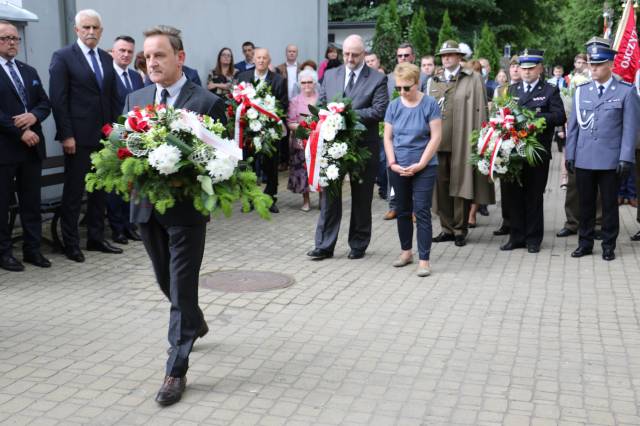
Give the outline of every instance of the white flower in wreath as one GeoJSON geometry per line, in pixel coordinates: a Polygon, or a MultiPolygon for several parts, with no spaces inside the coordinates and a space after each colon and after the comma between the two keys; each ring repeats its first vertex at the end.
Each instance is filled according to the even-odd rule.
{"type": "Polygon", "coordinates": [[[332,164],[327,167],[327,168],[325,172],[327,179],[331,180],[335,180],[339,177],[340,173],[340,172],[337,166],[333,164],[332,164]]]}
{"type": "Polygon", "coordinates": [[[258,110],[257,112],[254,108],[250,108],[247,112],[246,115],[248,119],[253,120],[257,119],[259,115],[258,110]]]}
{"type": "Polygon", "coordinates": [[[479,171],[484,175],[488,175],[489,171],[489,163],[487,160],[483,159],[479,161],[478,160],[477,166],[479,171]]]}
{"type": "Polygon", "coordinates": [[[251,120],[249,124],[250,129],[255,132],[259,132],[262,128],[263,127],[259,120],[251,120]]]}
{"type": "Polygon", "coordinates": [[[256,151],[260,151],[262,147],[262,141],[260,137],[254,137],[253,140],[253,144],[256,151]]]}
{"type": "Polygon", "coordinates": [[[276,130],[272,127],[273,128],[269,128],[268,131],[269,137],[272,139],[278,139],[278,134],[276,130]]]}
{"type": "Polygon", "coordinates": [[[515,147],[515,144],[512,139],[507,139],[502,142],[500,150],[502,155],[506,157],[510,156],[512,151],[515,147]]]}
{"type": "Polygon", "coordinates": [[[331,145],[328,150],[328,154],[334,159],[336,159],[336,160],[341,158],[347,153],[348,147],[346,143],[337,143],[331,145]]]}
{"type": "Polygon", "coordinates": [[[192,129],[182,116],[180,116],[180,117],[170,123],[170,127],[171,131],[176,132],[180,132],[193,133],[192,129]]]}
{"type": "Polygon", "coordinates": [[[271,112],[275,111],[276,104],[276,100],[274,96],[272,95],[266,95],[263,102],[265,108],[271,112]]]}
{"type": "Polygon", "coordinates": [[[229,179],[233,174],[237,165],[237,161],[219,152],[218,151],[216,158],[212,159],[207,163],[206,168],[210,175],[213,183],[223,182],[229,179]]]}
{"type": "Polygon", "coordinates": [[[179,167],[177,165],[181,158],[180,150],[176,147],[165,143],[159,146],[150,152],[148,156],[148,161],[151,166],[157,170],[160,174],[169,175],[178,171],[179,167]]]}
{"type": "Polygon", "coordinates": [[[329,141],[329,142],[334,140],[337,134],[337,129],[330,122],[326,122],[322,124],[321,132],[321,136],[325,141],[329,141]]]}
{"type": "Polygon", "coordinates": [[[320,159],[320,167],[323,168],[327,168],[329,166],[329,162],[327,158],[324,156],[323,155],[320,159]]]}
{"type": "Polygon", "coordinates": [[[318,182],[320,187],[326,187],[330,184],[329,183],[326,177],[322,176],[320,176],[318,182]]]}

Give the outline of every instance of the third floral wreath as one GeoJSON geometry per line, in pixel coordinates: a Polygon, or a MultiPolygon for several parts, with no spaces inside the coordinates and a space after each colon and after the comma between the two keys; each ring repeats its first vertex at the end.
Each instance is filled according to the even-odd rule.
{"type": "Polygon", "coordinates": [[[472,148],[471,163],[481,174],[486,175],[493,181],[497,178],[520,183],[523,166],[527,164],[532,166],[540,162],[545,149],[536,137],[544,130],[546,123],[544,118],[537,118],[535,112],[519,106],[516,98],[506,94],[496,100],[491,112],[490,121],[482,123],[482,129],[472,131],[471,140],[472,148]]]}

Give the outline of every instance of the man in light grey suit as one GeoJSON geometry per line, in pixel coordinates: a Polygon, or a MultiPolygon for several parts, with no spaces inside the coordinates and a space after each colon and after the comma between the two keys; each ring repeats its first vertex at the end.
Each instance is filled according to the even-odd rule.
{"type": "MultiPolygon", "coordinates": [[[[139,225],[143,243],[152,263],[159,286],[171,303],[168,339],[171,346],[166,367],[166,376],[155,400],[162,405],[169,405],[179,401],[185,388],[189,354],[196,339],[205,335],[208,329],[204,316],[198,305],[198,278],[204,251],[207,218],[197,211],[190,200],[177,200],[176,205],[162,215],[153,210],[153,206],[146,200],[136,203],[132,198],[131,211],[131,222],[139,225]]],[[[182,71],[185,55],[179,30],[166,26],[157,26],[145,32],[144,50],[149,76],[153,84],[132,93],[127,97],[124,109],[125,113],[137,106],[143,107],[150,104],[163,104],[208,115],[215,119],[225,121],[224,103],[222,99],[188,80],[182,71]]]]}
{"type": "MultiPolygon", "coordinates": [[[[368,67],[364,62],[365,51],[363,39],[357,35],[350,35],[343,43],[344,65],[327,71],[324,76],[319,95],[319,103],[331,101],[340,95],[351,99],[353,107],[361,122],[367,129],[360,143],[368,148],[371,154],[359,181],[351,179],[352,208],[348,240],[351,249],[348,256],[351,259],[358,259],[363,257],[370,241],[371,233],[371,209],[374,181],[378,165],[378,124],[383,118],[388,104],[387,83],[386,76],[368,67]]],[[[315,248],[306,254],[316,260],[332,257],[337,239],[342,215],[342,203],[341,194],[335,197],[326,192],[321,199],[321,210],[315,236],[315,248]]]]}
{"type": "Polygon", "coordinates": [[[570,255],[576,258],[591,254],[593,249],[596,202],[596,196],[599,188],[602,202],[602,259],[609,261],[615,259],[614,251],[619,230],[619,216],[617,198],[620,181],[628,176],[635,161],[635,146],[639,132],[640,101],[634,87],[630,84],[613,78],[612,67],[616,52],[608,47],[597,42],[587,45],[589,64],[593,81],[585,83],[577,87],[574,99],[574,106],[568,125],[568,133],[565,157],[567,172],[576,174],[576,184],[579,196],[580,215],[579,222],[579,247],[570,255]]]}

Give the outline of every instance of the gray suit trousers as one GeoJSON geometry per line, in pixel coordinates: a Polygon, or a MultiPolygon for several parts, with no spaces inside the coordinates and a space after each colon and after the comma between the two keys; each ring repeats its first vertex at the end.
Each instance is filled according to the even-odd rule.
{"type": "Polygon", "coordinates": [[[172,350],[166,365],[166,376],[181,377],[186,374],[188,367],[188,359],[198,332],[202,326],[204,321],[203,314],[198,305],[198,292],[199,272],[202,261],[205,246],[206,224],[191,226],[164,226],[156,220],[155,215],[151,215],[149,222],[139,224],[141,236],[146,250],[152,262],[157,281],[162,291],[171,303],[168,337],[172,350]]]}

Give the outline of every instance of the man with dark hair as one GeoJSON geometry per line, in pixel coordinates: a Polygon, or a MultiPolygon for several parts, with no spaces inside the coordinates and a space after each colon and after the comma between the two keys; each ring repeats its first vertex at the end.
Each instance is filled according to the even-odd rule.
{"type": "Polygon", "coordinates": [[[245,41],[242,45],[242,49],[245,59],[239,62],[234,65],[239,72],[243,72],[255,68],[254,59],[254,55],[255,45],[250,41],[245,41]]]}
{"type": "MultiPolygon", "coordinates": [[[[145,86],[140,75],[129,67],[134,57],[135,51],[135,40],[130,36],[126,35],[122,35],[115,38],[111,54],[113,58],[113,67],[116,74],[116,84],[119,104],[118,107],[119,112],[123,109],[126,96],[133,91],[137,90],[145,86]]],[[[130,223],[129,218],[129,203],[127,203],[116,193],[112,192],[107,195],[106,203],[107,207],[107,218],[111,227],[113,241],[120,244],[127,244],[128,240],[139,241],[140,237],[137,232],[134,224],[130,223]]]]}
{"type": "Polygon", "coordinates": [[[42,160],[46,157],[44,137],[41,126],[42,121],[50,114],[51,106],[35,68],[15,59],[21,40],[17,28],[8,21],[0,21],[0,100],[0,146],[2,150],[0,157],[0,268],[10,271],[24,271],[24,265],[13,256],[11,233],[9,226],[9,202],[12,196],[14,179],[19,206],[20,220],[23,230],[23,261],[39,267],[50,267],[52,263],[41,254],[40,247],[41,240],[40,183],[42,160]]]}
{"type": "Polygon", "coordinates": [[[435,57],[432,55],[421,56],[420,63],[420,68],[422,73],[428,78],[434,77],[435,71],[435,57]]]}
{"type": "MultiPolygon", "coordinates": [[[[102,128],[105,124],[113,122],[119,114],[119,103],[112,57],[105,51],[97,47],[103,31],[100,15],[95,10],[87,9],[78,12],[75,18],[75,28],[78,38],[76,42],[53,53],[50,66],[50,95],[57,132],[56,139],[62,142],[64,154],[65,172],[61,211],[62,234],[65,254],[69,259],[78,262],[84,262],[84,255],[80,249],[80,240],[78,223],[85,186],[85,176],[91,166],[90,155],[101,148],[102,128]]],[[[104,239],[105,191],[95,191],[87,194],[87,250],[108,253],[122,253],[122,249],[113,246],[104,239]]]]}
{"type": "MultiPolygon", "coordinates": [[[[132,196],[131,211],[132,222],[139,224],[144,246],[151,260],[157,281],[163,293],[171,303],[168,339],[171,346],[166,366],[166,376],[155,400],[161,405],[170,405],[180,400],[185,389],[189,355],[196,339],[204,336],[209,330],[198,302],[198,290],[199,272],[204,252],[207,218],[197,211],[190,201],[180,200],[163,214],[159,214],[147,200],[142,200],[137,204],[132,196]]],[[[136,106],[144,106],[150,104],[163,104],[208,115],[225,123],[225,107],[222,99],[187,79],[182,70],[185,56],[179,30],[168,26],[157,26],[145,32],[144,50],[149,76],[154,84],[129,94],[125,103],[124,112],[130,111],[136,106]]]]}

